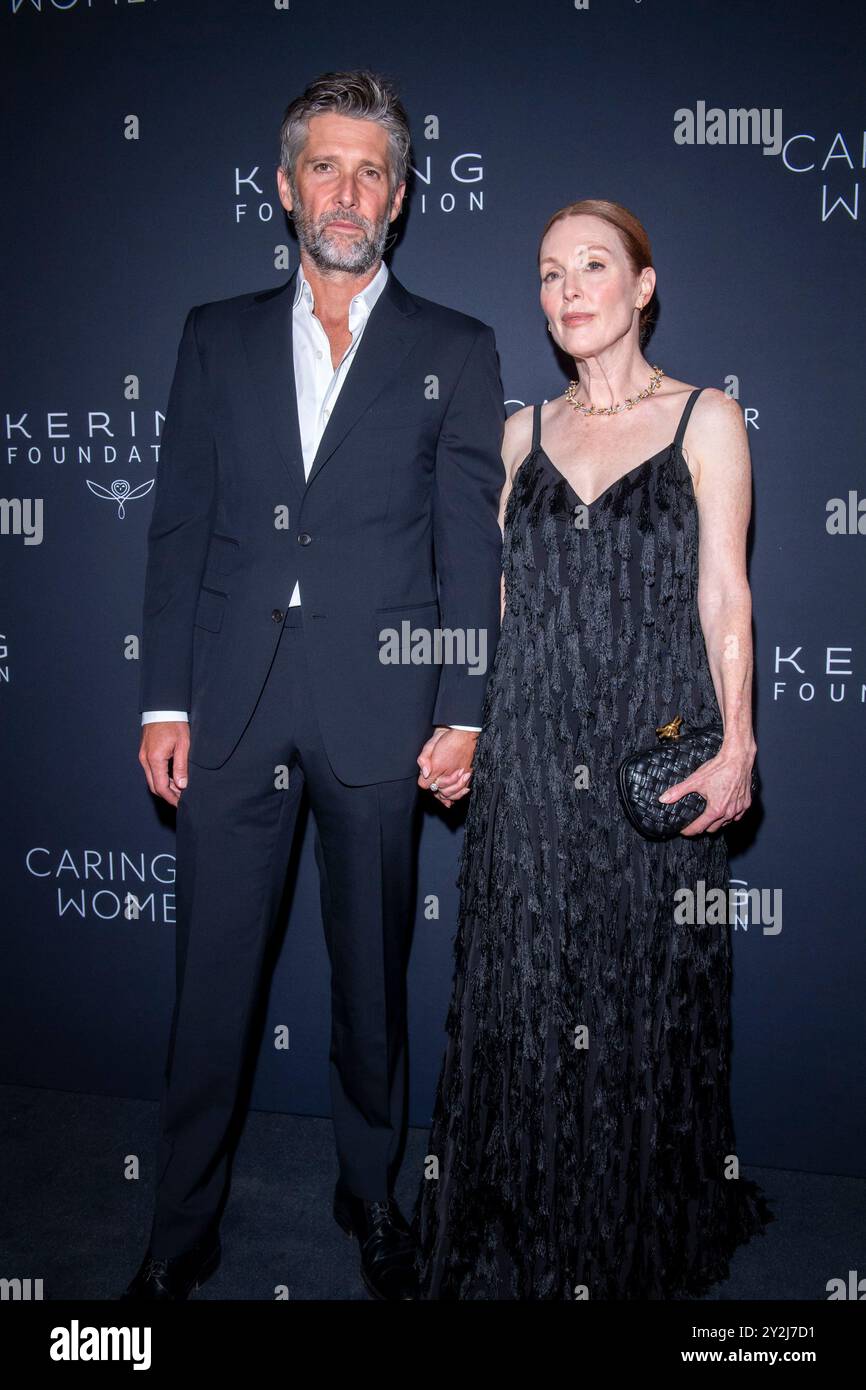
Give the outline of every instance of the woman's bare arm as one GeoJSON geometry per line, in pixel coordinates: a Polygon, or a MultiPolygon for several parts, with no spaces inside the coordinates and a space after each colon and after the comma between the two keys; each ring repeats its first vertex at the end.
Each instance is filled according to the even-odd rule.
{"type": "Polygon", "coordinates": [[[677,800],[688,791],[697,790],[708,800],[705,810],[682,834],[692,835],[720,828],[726,821],[739,819],[751,803],[750,778],[756,750],[752,724],[752,680],[753,674],[752,601],[747,575],[746,540],[751,511],[751,474],[750,453],[742,411],[737,401],[712,387],[702,392],[694,409],[689,453],[699,517],[698,586],[698,609],[711,674],[722,716],[724,735],[719,754],[666,794],[667,800],[677,800]]]}

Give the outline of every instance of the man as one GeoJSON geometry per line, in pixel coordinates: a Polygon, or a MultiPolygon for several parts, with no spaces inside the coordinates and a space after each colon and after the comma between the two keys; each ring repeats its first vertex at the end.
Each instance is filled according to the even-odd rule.
{"type": "Polygon", "coordinates": [[[186,318],[167,410],[149,544],[143,615],[141,760],[151,791],[177,807],[177,989],[162,1096],[156,1204],[149,1249],[124,1298],[184,1299],[210,1275],[220,1260],[218,1223],[228,1190],[232,1126],[266,943],[280,897],[302,792],[309,794],[332,980],[331,1096],[339,1169],[333,1215],[361,1244],[361,1271],[369,1292],[388,1300],[414,1297],[414,1248],[408,1227],[392,1196],[394,1169],[405,1129],[405,971],[414,906],[413,859],[419,784],[448,807],[467,785],[499,628],[501,440],[504,408],[492,330],[483,322],[408,293],[380,258],[405,193],[409,150],[407,115],[390,84],[373,73],[326,73],[289,106],[282,125],[278,196],[297,227],[301,265],[281,288],[196,306],[186,318]],[[486,663],[383,661],[383,634],[442,629],[468,635],[465,655],[486,648],[486,663]]]}

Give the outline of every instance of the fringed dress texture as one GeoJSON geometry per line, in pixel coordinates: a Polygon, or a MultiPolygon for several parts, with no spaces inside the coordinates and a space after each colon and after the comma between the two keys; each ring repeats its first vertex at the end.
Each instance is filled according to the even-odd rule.
{"type": "Polygon", "coordinates": [[[454,978],[426,1166],[413,1215],[423,1299],[608,1300],[694,1298],[728,1275],[732,1251],[774,1219],[758,1186],[735,1174],[737,1157],[729,1094],[731,925],[677,924],[674,894],[728,888],[727,847],[721,834],[648,842],[623,817],[615,773],[625,754],[655,742],[657,727],[678,715],[695,727],[721,719],[698,615],[698,515],[681,441],[698,389],[689,396],[673,444],[620,477],[587,507],[542,449],[536,404],[531,451],[516,473],[504,520],[505,613],[476,747],[458,879],[460,898],[454,978]]]}

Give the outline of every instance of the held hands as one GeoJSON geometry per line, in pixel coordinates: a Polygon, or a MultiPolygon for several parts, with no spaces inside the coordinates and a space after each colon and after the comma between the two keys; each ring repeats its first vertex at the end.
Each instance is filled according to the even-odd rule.
{"type": "Polygon", "coordinates": [[[740,749],[726,749],[724,743],[717,755],[700,766],[687,778],[669,788],[657,798],[661,804],[675,802],[690,792],[696,792],[705,798],[707,804],[703,812],[680,832],[683,836],[692,837],[705,831],[715,832],[733,820],[739,820],[751,804],[751,771],[756,752],[756,744],[740,749]]]}
{"type": "Polygon", "coordinates": [[[432,791],[437,800],[449,808],[453,802],[468,793],[472,761],[478,734],[473,731],[459,730],[437,726],[433,734],[423,747],[417,759],[421,774],[418,779],[418,786],[432,791]]]}
{"type": "Polygon", "coordinates": [[[189,725],[186,721],[156,721],[143,725],[138,759],[144,769],[149,788],[156,795],[177,807],[182,789],[187,785],[190,738],[189,725]],[[168,771],[169,759],[173,760],[172,775],[168,771]]]}

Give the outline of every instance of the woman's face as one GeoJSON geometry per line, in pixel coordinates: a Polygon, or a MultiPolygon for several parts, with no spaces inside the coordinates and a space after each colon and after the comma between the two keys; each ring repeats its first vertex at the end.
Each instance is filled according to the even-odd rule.
{"type": "Polygon", "coordinates": [[[566,353],[575,358],[593,357],[633,331],[638,342],[638,314],[635,307],[649,301],[655,284],[655,274],[650,268],[637,275],[633,272],[617,229],[603,219],[587,214],[578,214],[559,220],[547,233],[542,244],[539,271],[541,280],[540,301],[555,341],[566,353]]]}

